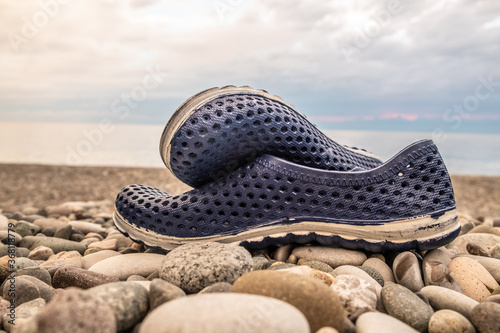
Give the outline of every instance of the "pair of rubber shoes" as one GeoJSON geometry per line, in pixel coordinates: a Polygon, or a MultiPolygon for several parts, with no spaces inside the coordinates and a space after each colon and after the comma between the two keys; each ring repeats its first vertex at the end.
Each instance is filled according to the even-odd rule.
{"type": "Polygon", "coordinates": [[[116,227],[124,234],[145,245],[169,250],[185,243],[213,241],[238,244],[250,248],[263,248],[267,246],[315,242],[324,245],[371,251],[392,250],[396,251],[433,249],[447,244],[459,234],[460,229],[451,181],[443,160],[432,140],[424,140],[413,143],[384,163],[376,156],[364,150],[340,145],[325,135],[292,106],[265,91],[244,87],[227,86],[204,91],[192,97],[177,109],[168,123],[161,138],[160,150],[163,161],[177,178],[196,189],[174,196],[153,187],[141,185],[129,185],[117,195],[114,219],[116,227]]]}

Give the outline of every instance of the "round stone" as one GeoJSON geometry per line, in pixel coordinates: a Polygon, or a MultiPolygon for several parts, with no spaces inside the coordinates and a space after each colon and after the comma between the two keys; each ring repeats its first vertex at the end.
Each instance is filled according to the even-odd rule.
{"type": "Polygon", "coordinates": [[[189,333],[231,333],[235,332],[244,333],[278,332],[289,333],[310,333],[308,323],[303,314],[294,307],[280,300],[262,296],[226,293],[214,294],[192,295],[187,297],[179,298],[164,304],[149,313],[141,325],[138,333],[174,333],[178,332],[189,333]]]}
{"type": "Polygon", "coordinates": [[[422,266],[425,285],[434,285],[443,287],[457,291],[462,292],[461,288],[455,279],[448,267],[451,261],[451,259],[445,251],[441,249],[434,249],[434,250],[427,252],[423,260],[422,266]]]}
{"type": "Polygon", "coordinates": [[[183,290],[176,286],[161,279],[158,278],[151,281],[149,297],[149,304],[150,310],[152,310],[167,302],[171,301],[177,298],[187,296],[183,290]]]}
{"type": "Polygon", "coordinates": [[[124,331],[133,327],[144,318],[148,311],[149,305],[149,292],[142,286],[134,282],[116,282],[112,283],[104,284],[87,290],[86,292],[94,296],[99,297],[112,309],[116,318],[117,326],[117,331],[124,331]]]}
{"type": "Polygon", "coordinates": [[[253,270],[264,270],[268,268],[271,264],[269,261],[269,260],[262,256],[257,256],[252,258],[253,262],[253,270]]]}
{"type": "Polygon", "coordinates": [[[22,276],[17,276],[10,279],[6,280],[3,286],[3,296],[6,300],[10,301],[15,298],[16,305],[20,305],[26,302],[33,300],[37,298],[43,298],[47,303],[54,297],[55,293],[53,288],[45,283],[32,276],[26,275],[20,275],[22,276]],[[16,293],[8,292],[14,288],[15,292],[16,293]]]}
{"type": "Polygon", "coordinates": [[[472,310],[471,319],[473,324],[478,328],[479,332],[484,333],[496,333],[500,332],[500,304],[492,302],[484,302],[479,304],[472,310]]]}
{"type": "Polygon", "coordinates": [[[54,254],[53,250],[45,246],[39,246],[30,251],[28,258],[32,260],[45,260],[49,259],[50,256],[54,255],[54,254]]]}
{"type": "Polygon", "coordinates": [[[433,314],[433,309],[409,289],[397,284],[389,283],[382,288],[382,300],[385,308],[390,315],[402,321],[421,332],[427,330],[429,320],[433,314]]]}
{"type": "Polygon", "coordinates": [[[237,278],[253,269],[253,261],[249,252],[242,247],[212,242],[213,243],[196,243],[183,245],[176,248],[166,255],[161,265],[160,274],[161,278],[179,287],[188,293],[195,293],[217,282],[222,282],[233,283],[237,278]]]}
{"type": "Polygon", "coordinates": [[[350,250],[341,248],[337,248],[316,246],[302,246],[295,249],[291,252],[299,258],[304,259],[311,261],[314,260],[321,261],[329,265],[333,268],[344,265],[348,265],[359,266],[367,259],[366,255],[360,251],[350,250]]]}
{"type": "Polygon", "coordinates": [[[394,259],[393,266],[393,270],[396,282],[399,284],[404,286],[414,292],[418,292],[424,285],[422,278],[419,261],[415,254],[411,252],[402,252],[394,259]]]}
{"type": "Polygon", "coordinates": [[[39,312],[35,319],[36,329],[32,332],[47,333],[61,332],[82,333],[92,332],[97,333],[114,333],[117,331],[115,318],[112,310],[103,300],[78,289],[71,289],[59,293],[54,297],[53,301],[48,303],[46,307],[39,312]]]}
{"type": "Polygon", "coordinates": [[[329,265],[323,262],[315,260],[310,260],[312,261],[306,261],[301,264],[301,265],[305,265],[317,270],[323,271],[323,272],[331,274],[333,272],[333,268],[329,265]]]}
{"type": "Polygon", "coordinates": [[[221,293],[230,292],[232,287],[232,285],[226,282],[219,282],[205,288],[198,293],[198,294],[211,293],[221,293]]]}
{"type": "Polygon", "coordinates": [[[428,329],[430,333],[453,333],[457,332],[470,333],[476,333],[474,326],[469,322],[469,320],[459,313],[451,310],[444,309],[435,312],[430,319],[428,329]]]}
{"type": "Polygon", "coordinates": [[[354,321],[361,313],[373,310],[375,310],[377,302],[377,296],[374,288],[365,280],[353,275],[340,275],[336,277],[330,287],[339,297],[350,319],[354,321]]]}
{"type": "Polygon", "coordinates": [[[44,246],[48,247],[52,249],[54,253],[65,251],[77,251],[83,255],[86,249],[86,247],[80,243],[64,239],[49,237],[25,236],[21,241],[18,246],[29,248],[30,250],[35,248],[39,246],[44,246]]]}
{"type": "Polygon", "coordinates": [[[369,275],[383,287],[385,282],[384,279],[380,273],[375,269],[371,267],[365,266],[360,266],[359,268],[364,271],[369,275]]]}
{"type": "Polygon", "coordinates": [[[417,333],[418,331],[401,321],[395,318],[383,313],[375,312],[368,312],[363,314],[357,319],[356,324],[356,333],[372,333],[378,329],[382,328],[381,332],[413,333],[417,333]]]}
{"type": "Polygon", "coordinates": [[[306,317],[313,332],[325,326],[332,326],[340,332],[343,332],[344,320],[346,315],[341,302],[335,292],[323,283],[312,278],[305,276],[288,272],[267,270],[265,271],[255,271],[245,274],[234,283],[231,292],[252,294],[271,297],[282,300],[294,306],[302,312],[306,317]]]}
{"type": "Polygon", "coordinates": [[[107,275],[94,272],[83,269],[77,267],[67,266],[59,268],[54,274],[53,277],[53,284],[55,288],[66,288],[71,286],[80,288],[87,289],[100,285],[113,282],[118,282],[118,279],[107,275]]]}
{"type": "Polygon", "coordinates": [[[480,264],[471,258],[463,257],[454,258],[449,265],[450,270],[453,274],[457,282],[460,286],[464,293],[466,295],[480,302],[492,294],[489,290],[493,290],[499,286],[499,285],[487,270],[480,264]]]}
{"type": "Polygon", "coordinates": [[[478,302],[469,297],[462,294],[458,292],[447,288],[436,286],[426,286],[420,290],[420,293],[427,297],[431,305],[436,309],[447,309],[455,311],[463,315],[470,320],[471,316],[472,309],[478,304],[478,302]]]}
{"type": "Polygon", "coordinates": [[[140,275],[146,277],[159,269],[165,256],[164,255],[144,253],[131,253],[133,254],[117,255],[101,260],[90,267],[88,271],[93,271],[99,273],[118,278],[120,280],[125,280],[132,275],[140,275]]]}

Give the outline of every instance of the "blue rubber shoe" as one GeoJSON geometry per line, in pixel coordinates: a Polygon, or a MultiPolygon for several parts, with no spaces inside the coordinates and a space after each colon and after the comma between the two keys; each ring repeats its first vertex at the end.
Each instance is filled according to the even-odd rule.
{"type": "Polygon", "coordinates": [[[315,241],[325,245],[338,245],[346,248],[373,251],[391,250],[404,251],[412,249],[427,250],[445,245],[455,238],[460,230],[451,181],[440,154],[431,140],[425,140],[410,145],[380,167],[368,171],[346,172],[318,170],[300,165],[269,155],[263,155],[225,177],[181,195],[174,196],[152,187],[141,185],[131,185],[121,191],[116,200],[115,224],[120,231],[134,240],[149,246],[168,250],[185,243],[213,241],[238,244],[251,248],[259,248],[290,243],[307,243],[315,241]]]}
{"type": "Polygon", "coordinates": [[[382,164],[380,158],[361,149],[340,145],[325,135],[290,105],[285,103],[281,98],[271,95],[264,91],[246,87],[227,86],[222,88],[215,88],[204,91],[190,98],[176,110],[164,130],[160,143],[160,153],[165,164],[179,180],[193,187],[197,187],[227,175],[241,166],[251,162],[261,154],[269,154],[302,165],[327,170],[346,171],[371,169],[382,164]]]}

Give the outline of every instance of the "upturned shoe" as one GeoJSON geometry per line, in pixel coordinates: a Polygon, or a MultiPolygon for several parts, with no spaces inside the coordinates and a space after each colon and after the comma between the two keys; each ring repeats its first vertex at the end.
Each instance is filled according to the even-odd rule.
{"type": "Polygon", "coordinates": [[[213,241],[238,244],[251,248],[261,248],[273,245],[316,242],[326,245],[337,245],[347,248],[374,251],[388,250],[403,251],[412,249],[427,250],[447,244],[457,236],[460,230],[451,182],[442,158],[431,140],[423,140],[410,145],[381,166],[370,170],[350,172],[329,171],[310,168],[269,155],[262,155],[250,163],[215,181],[181,195],[173,196],[153,187],[141,185],[129,185],[117,195],[114,222],[120,231],[134,240],[149,246],[170,249],[185,243],[213,241]]]}
{"type": "Polygon", "coordinates": [[[265,91],[246,87],[227,86],[222,88],[213,88],[199,93],[191,97],[177,109],[166,126],[160,141],[160,153],[165,164],[179,180],[193,187],[197,187],[227,175],[241,166],[251,162],[261,154],[269,154],[302,165],[327,170],[346,171],[371,169],[383,164],[378,157],[364,150],[340,145],[325,135],[292,106],[284,102],[281,98],[271,95],[265,91]]]}

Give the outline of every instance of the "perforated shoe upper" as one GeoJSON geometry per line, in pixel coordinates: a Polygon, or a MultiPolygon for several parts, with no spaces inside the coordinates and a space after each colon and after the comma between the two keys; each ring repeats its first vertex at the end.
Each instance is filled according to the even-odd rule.
{"type": "Polygon", "coordinates": [[[348,172],[325,171],[306,167],[267,155],[262,156],[222,178],[181,195],[173,196],[153,187],[141,185],[131,185],[121,191],[116,200],[116,209],[129,223],[156,233],[177,237],[199,237],[220,234],[233,234],[259,226],[294,223],[298,220],[317,220],[371,225],[426,215],[438,215],[455,207],[453,191],[448,173],[439,152],[432,141],[426,140],[414,144],[406,148],[382,166],[368,171],[348,172]]]}
{"type": "Polygon", "coordinates": [[[170,154],[166,164],[179,179],[190,186],[196,187],[228,174],[245,164],[249,163],[262,154],[270,154],[303,165],[326,170],[348,171],[353,170],[368,170],[383,164],[379,159],[357,148],[348,148],[337,143],[325,135],[304,117],[290,106],[260,95],[236,94],[237,95],[222,96],[204,104],[192,114],[178,130],[170,143],[170,154]]]}

